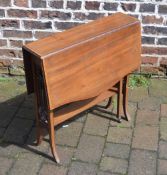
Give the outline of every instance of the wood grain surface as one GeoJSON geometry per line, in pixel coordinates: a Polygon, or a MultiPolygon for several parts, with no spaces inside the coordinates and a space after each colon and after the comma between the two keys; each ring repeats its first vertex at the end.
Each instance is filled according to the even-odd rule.
{"type": "Polygon", "coordinates": [[[97,96],[101,93],[109,89],[126,75],[139,67],[141,60],[140,56],[141,50],[140,22],[136,19],[120,13],[94,21],[74,28],[58,34],[55,34],[51,36],[26,45],[24,49],[30,52],[31,54],[36,55],[36,62],[41,62],[46,85],[49,105],[49,109],[51,110],[65,104],[76,101],[91,98],[97,96]]]}

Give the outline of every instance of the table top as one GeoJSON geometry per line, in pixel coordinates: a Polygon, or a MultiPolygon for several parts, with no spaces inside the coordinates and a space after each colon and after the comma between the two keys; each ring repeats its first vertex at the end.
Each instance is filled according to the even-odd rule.
{"type": "Polygon", "coordinates": [[[109,32],[115,32],[125,27],[125,29],[128,25],[132,25],[134,23],[139,23],[138,19],[135,18],[121,13],[117,13],[108,17],[104,17],[89,23],[81,25],[65,31],[63,32],[53,34],[47,37],[28,44],[22,47],[37,56],[39,59],[43,59],[48,57],[54,54],[56,54],[62,51],[75,47],[75,45],[82,44],[90,40],[100,36],[104,35],[109,32]]]}

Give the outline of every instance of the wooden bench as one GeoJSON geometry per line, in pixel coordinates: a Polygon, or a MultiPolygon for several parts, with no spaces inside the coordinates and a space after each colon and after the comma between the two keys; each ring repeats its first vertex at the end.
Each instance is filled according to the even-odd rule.
{"type": "Polygon", "coordinates": [[[51,149],[54,157],[57,162],[60,161],[56,150],[54,126],[55,126],[69,119],[104,100],[109,98],[108,107],[111,102],[111,98],[115,93],[118,94],[117,109],[118,122],[121,119],[120,114],[123,100],[123,109],[125,117],[128,121],[129,117],[127,111],[127,75],[139,67],[141,62],[141,33],[140,22],[136,19],[130,16],[125,15],[121,13],[118,13],[111,16],[102,18],[92,22],[78,26],[58,34],[55,34],[23,46],[24,63],[25,67],[26,81],[28,94],[35,92],[36,102],[36,110],[37,140],[39,145],[42,140],[42,129],[43,125],[46,125],[49,131],[51,149]]]}

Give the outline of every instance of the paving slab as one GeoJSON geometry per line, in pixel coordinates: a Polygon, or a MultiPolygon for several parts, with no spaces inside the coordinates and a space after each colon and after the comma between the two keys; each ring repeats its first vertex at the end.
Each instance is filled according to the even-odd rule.
{"type": "Polygon", "coordinates": [[[123,159],[114,158],[110,157],[103,157],[101,162],[100,165],[100,169],[104,171],[108,171],[112,173],[117,173],[126,174],[127,172],[128,165],[128,161],[123,159]]]}
{"type": "Polygon", "coordinates": [[[130,144],[132,136],[132,129],[128,128],[111,127],[110,127],[108,133],[107,138],[107,142],[119,143],[126,144],[130,144]]]}
{"type": "Polygon", "coordinates": [[[15,163],[13,167],[10,171],[10,175],[22,175],[22,174],[26,175],[30,175],[30,174],[32,175],[37,174],[38,170],[39,171],[41,163],[42,163],[42,157],[38,155],[30,153],[21,153],[23,154],[19,154],[15,163]]]}
{"type": "MultiPolygon", "coordinates": [[[[115,102],[102,117],[87,111],[67,123],[66,127],[60,127],[55,129],[55,135],[57,148],[61,162],[58,166],[53,160],[50,148],[48,131],[44,131],[44,140],[41,145],[36,146],[36,135],[34,105],[34,95],[27,96],[25,93],[25,82],[10,79],[12,80],[0,83],[0,169],[0,174],[30,174],[34,175],[39,174],[78,175],[126,175],[163,175],[167,174],[166,170],[167,164],[167,98],[166,89],[167,81],[155,80],[151,80],[151,84],[149,88],[136,88],[129,91],[129,100],[128,109],[132,119],[130,123],[122,119],[122,123],[118,123],[112,120],[116,118],[115,114],[116,110],[115,102]]],[[[106,105],[105,101],[98,105],[106,105]]]]}
{"type": "MultiPolygon", "coordinates": [[[[69,164],[70,164],[73,157],[73,156],[75,149],[71,147],[61,146],[57,146],[57,152],[59,156],[60,160],[60,165],[65,166],[69,166],[69,164]]],[[[44,160],[44,162],[49,163],[55,164],[55,163],[52,158],[53,156],[51,152],[51,150],[50,148],[47,154],[47,155],[51,157],[50,158],[46,157],[44,160]]]]}
{"type": "Polygon", "coordinates": [[[0,143],[0,157],[4,157],[5,155],[5,157],[14,158],[18,156],[19,154],[24,153],[29,151],[25,149],[25,148],[18,145],[16,145],[8,143],[2,143],[4,142],[0,143]]]}
{"type": "Polygon", "coordinates": [[[56,135],[55,133],[55,135],[56,143],[62,145],[66,145],[74,147],[76,147],[78,143],[78,140],[80,136],[81,131],[83,127],[83,123],[77,122],[71,122],[68,126],[68,127],[61,128],[57,130],[55,130],[56,135]]]}
{"type": "Polygon", "coordinates": [[[160,109],[161,99],[156,97],[144,97],[143,100],[141,100],[138,104],[138,108],[142,110],[143,109],[150,110],[159,111],[160,109]]]}
{"type": "Polygon", "coordinates": [[[25,90],[25,85],[20,85],[16,79],[14,78],[10,78],[6,77],[3,81],[0,81],[0,94],[1,94],[0,98],[0,102],[2,102],[9,103],[9,105],[11,101],[13,102],[17,99],[17,103],[14,103],[12,104],[19,105],[17,104],[19,102],[20,104],[19,98],[16,97],[19,96],[20,98],[21,94],[25,94],[26,88],[25,90]]]}
{"type": "Polygon", "coordinates": [[[81,162],[72,162],[71,166],[69,170],[68,175],[96,175],[97,167],[98,166],[94,164],[90,164],[81,162]]]}
{"type": "Polygon", "coordinates": [[[132,89],[129,89],[129,93],[128,100],[134,102],[138,102],[142,100],[144,98],[142,97],[147,97],[148,95],[148,88],[144,87],[136,87],[132,89]]]}
{"type": "Polygon", "coordinates": [[[129,157],[130,147],[129,145],[120,144],[110,143],[106,143],[104,150],[104,151],[103,155],[107,157],[110,157],[123,158],[127,159],[129,157]]]}
{"type": "Polygon", "coordinates": [[[4,128],[8,126],[12,120],[18,108],[19,107],[12,106],[8,106],[7,108],[7,106],[3,104],[4,105],[0,104],[0,127],[4,127],[4,128]]]}
{"type": "Polygon", "coordinates": [[[145,109],[143,110],[138,110],[137,113],[136,121],[136,125],[144,126],[145,125],[157,126],[159,123],[159,112],[157,111],[152,111],[145,109]]]}
{"type": "Polygon", "coordinates": [[[34,107],[33,109],[25,108],[20,108],[16,114],[16,117],[21,118],[30,119],[31,120],[35,120],[36,115],[35,112],[34,107]]]}
{"type": "Polygon", "coordinates": [[[101,118],[103,117],[96,116],[92,114],[88,114],[84,129],[84,132],[88,134],[103,136],[107,135],[108,128],[109,124],[109,119],[101,118]]]}
{"type": "Polygon", "coordinates": [[[33,93],[29,95],[27,95],[26,93],[25,98],[24,102],[23,102],[21,107],[31,109],[35,109],[35,100],[34,93],[33,93]]]}
{"type": "Polygon", "coordinates": [[[56,164],[50,164],[47,163],[43,164],[43,165],[39,172],[39,175],[48,175],[46,174],[55,175],[66,175],[67,171],[67,168],[66,167],[58,166],[54,165],[56,164]]]}
{"type": "Polygon", "coordinates": [[[134,133],[132,145],[133,148],[137,148],[150,150],[157,151],[158,145],[158,136],[159,132],[158,127],[144,126],[137,126],[134,131],[134,133]]]}
{"type": "MultiPolygon", "coordinates": [[[[43,140],[41,144],[37,146],[36,143],[37,145],[36,127],[33,127],[29,135],[25,145],[26,145],[27,149],[29,149],[31,152],[31,150],[35,152],[38,152],[40,155],[40,151],[42,153],[47,153],[49,149],[50,145],[49,140],[43,140]]],[[[45,139],[47,135],[48,137],[48,131],[44,130],[45,131],[44,133],[44,137],[45,139]]]]}
{"type": "Polygon", "coordinates": [[[12,122],[8,128],[5,133],[4,138],[5,141],[19,144],[24,144],[26,139],[27,138],[30,131],[32,127],[33,123],[33,121],[31,120],[27,120],[16,118],[12,121],[12,122]]]}
{"type": "Polygon", "coordinates": [[[87,135],[83,134],[80,139],[80,141],[78,147],[74,156],[77,160],[79,160],[92,163],[93,161],[93,163],[97,163],[99,162],[102,155],[103,150],[104,146],[105,138],[97,136],[87,135]]]}
{"type": "Polygon", "coordinates": [[[163,140],[167,141],[167,118],[161,118],[160,123],[160,138],[163,140]]]}
{"type": "Polygon", "coordinates": [[[11,167],[13,166],[14,160],[12,159],[7,158],[3,157],[0,157],[0,174],[3,175],[8,174],[8,172],[9,172],[11,167]]]}
{"type": "MultiPolygon", "coordinates": [[[[134,123],[136,114],[137,107],[137,103],[133,103],[132,102],[128,103],[128,112],[130,116],[130,121],[127,121],[124,117],[123,115],[125,114],[120,115],[122,116],[122,120],[121,123],[114,121],[111,120],[110,122],[110,126],[120,127],[124,128],[125,127],[130,128],[134,127],[134,123]]],[[[114,112],[116,115],[116,108],[114,108],[114,112]]]]}
{"type": "Polygon", "coordinates": [[[160,113],[162,117],[167,117],[167,104],[161,104],[161,113],[160,113]]]}
{"type": "Polygon", "coordinates": [[[160,97],[167,97],[166,89],[167,85],[167,81],[166,80],[152,79],[151,82],[151,84],[149,88],[149,93],[151,96],[160,97]]]}
{"type": "Polygon", "coordinates": [[[101,171],[100,172],[99,171],[97,175],[117,175],[119,174],[105,172],[101,171]]]}
{"type": "Polygon", "coordinates": [[[130,158],[130,162],[129,166],[128,175],[156,175],[156,153],[154,152],[152,152],[144,150],[132,150],[130,158]]]}
{"type": "Polygon", "coordinates": [[[159,159],[158,162],[158,175],[166,175],[167,173],[167,160],[165,160],[159,159]]]}
{"type": "Polygon", "coordinates": [[[0,138],[2,138],[5,131],[5,128],[0,128],[0,138]]]}
{"type": "Polygon", "coordinates": [[[77,122],[83,122],[81,123],[85,122],[85,121],[87,117],[88,111],[86,111],[82,112],[81,114],[79,114],[72,119],[77,122]]]}
{"type": "Polygon", "coordinates": [[[163,159],[167,159],[167,142],[161,140],[159,143],[159,158],[163,159]]]}

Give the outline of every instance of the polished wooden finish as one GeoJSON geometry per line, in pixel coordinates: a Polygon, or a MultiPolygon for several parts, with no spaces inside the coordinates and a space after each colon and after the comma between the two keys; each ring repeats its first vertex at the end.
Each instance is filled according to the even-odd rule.
{"type": "Polygon", "coordinates": [[[141,51],[141,46],[140,24],[138,20],[132,17],[119,13],[117,14],[94,21],[87,24],[81,25],[61,33],[52,35],[43,39],[28,44],[23,47],[24,61],[26,77],[27,89],[28,93],[35,92],[36,96],[37,121],[38,133],[38,142],[40,143],[42,139],[41,135],[42,131],[42,125],[39,123],[44,123],[49,128],[51,147],[54,158],[59,162],[58,156],[56,152],[54,136],[54,126],[55,126],[67,120],[85,110],[108,98],[109,98],[106,108],[110,106],[111,102],[111,98],[115,93],[118,94],[117,103],[117,111],[118,121],[121,121],[122,102],[123,100],[123,111],[127,120],[130,119],[127,110],[127,75],[139,67],[141,61],[140,57],[141,51]],[[43,119],[43,122],[41,122],[41,115],[43,119]],[[43,78],[38,78],[38,76],[43,78]]]}

